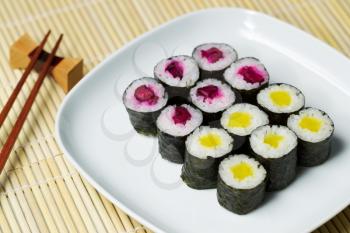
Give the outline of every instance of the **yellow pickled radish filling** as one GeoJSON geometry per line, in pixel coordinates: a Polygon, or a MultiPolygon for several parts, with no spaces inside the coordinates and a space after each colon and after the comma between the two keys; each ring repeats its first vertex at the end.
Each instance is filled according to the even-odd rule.
{"type": "Polygon", "coordinates": [[[292,99],[290,93],[288,91],[278,90],[279,91],[274,91],[270,92],[270,97],[272,101],[272,102],[275,106],[282,107],[286,107],[290,105],[292,101],[292,99]]]}
{"type": "Polygon", "coordinates": [[[252,115],[246,112],[234,112],[229,116],[228,127],[233,128],[235,127],[240,128],[246,128],[250,126],[251,125],[252,115]]]}
{"type": "Polygon", "coordinates": [[[201,136],[199,139],[200,144],[205,147],[210,148],[214,148],[221,145],[222,141],[221,137],[217,134],[213,133],[208,133],[208,134],[201,136]]]}
{"type": "Polygon", "coordinates": [[[254,172],[253,173],[253,169],[249,163],[243,161],[231,167],[230,170],[235,180],[241,181],[249,177],[253,176],[254,172]]]}
{"type": "Polygon", "coordinates": [[[306,129],[312,132],[317,133],[321,128],[323,123],[321,119],[315,117],[305,116],[306,117],[302,117],[299,122],[299,126],[304,129],[306,129]]]}
{"type": "Polygon", "coordinates": [[[274,148],[278,148],[280,144],[284,139],[285,138],[281,135],[275,134],[267,134],[264,138],[264,143],[269,145],[274,148]]]}

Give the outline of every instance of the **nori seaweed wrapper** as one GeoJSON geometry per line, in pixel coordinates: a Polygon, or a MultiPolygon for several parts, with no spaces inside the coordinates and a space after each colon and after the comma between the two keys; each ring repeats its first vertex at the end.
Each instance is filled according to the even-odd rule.
{"type": "Polygon", "coordinates": [[[270,124],[277,125],[281,125],[285,126],[287,125],[287,121],[289,116],[298,112],[299,110],[293,112],[287,113],[276,113],[272,112],[266,108],[260,105],[257,106],[260,108],[268,115],[270,124]]]}
{"type": "Polygon", "coordinates": [[[298,153],[298,165],[306,167],[309,167],[319,165],[323,163],[329,158],[331,150],[332,138],[333,134],[329,136],[329,137],[322,141],[313,143],[302,140],[298,138],[297,155],[298,153]]]}
{"type": "Polygon", "coordinates": [[[237,149],[232,151],[235,153],[233,154],[247,154],[251,153],[250,149],[249,136],[251,135],[247,135],[246,138],[245,142],[237,149]]]}
{"type": "Polygon", "coordinates": [[[257,95],[259,92],[261,90],[267,87],[268,86],[268,82],[264,84],[257,88],[249,90],[245,90],[233,89],[236,90],[241,96],[243,104],[244,103],[248,103],[256,105],[257,103],[257,95]]]}
{"type": "Polygon", "coordinates": [[[185,163],[182,168],[181,178],[186,184],[188,186],[194,189],[202,190],[205,189],[211,189],[216,188],[217,183],[217,179],[211,178],[204,178],[200,176],[193,172],[192,173],[192,168],[187,167],[189,166],[189,165],[185,163]]]}
{"type": "Polygon", "coordinates": [[[173,97],[169,99],[168,98],[167,105],[179,105],[186,104],[190,105],[194,106],[193,105],[190,101],[189,99],[186,99],[182,97],[178,96],[175,96],[173,97]]]}
{"type": "MultiPolygon", "coordinates": [[[[215,119],[217,120],[210,121],[202,124],[202,125],[207,126],[213,127],[216,128],[222,128],[221,124],[220,123],[220,119],[215,119]]],[[[222,114],[222,112],[219,113],[222,114]]]]}
{"type": "Polygon", "coordinates": [[[167,160],[175,163],[182,164],[184,161],[185,151],[186,145],[185,147],[186,136],[178,136],[178,137],[170,135],[160,130],[159,129],[158,136],[159,152],[163,158],[167,160]]]}
{"type": "Polygon", "coordinates": [[[234,140],[233,149],[231,150],[235,151],[239,150],[245,143],[246,145],[247,140],[250,135],[244,136],[237,135],[227,131],[229,134],[234,140]]]}
{"type": "MultiPolygon", "coordinates": [[[[162,82],[163,86],[164,86],[166,91],[167,91],[169,98],[169,99],[176,98],[180,98],[184,100],[184,101],[187,100],[188,102],[189,98],[189,94],[190,88],[193,86],[185,87],[181,87],[171,86],[166,84],[162,82]]],[[[162,81],[158,79],[160,82],[162,81]]],[[[177,102],[176,104],[178,104],[177,102]]]]}
{"type": "Polygon", "coordinates": [[[185,162],[182,168],[182,172],[181,177],[186,184],[190,187],[196,189],[208,189],[215,188],[217,183],[218,169],[219,163],[227,156],[223,156],[219,158],[207,157],[207,159],[201,159],[192,155],[186,150],[185,157],[185,162]]]}
{"type": "Polygon", "coordinates": [[[246,214],[252,211],[258,207],[262,202],[265,196],[266,184],[266,179],[254,188],[250,189],[236,189],[228,185],[222,180],[219,175],[217,186],[217,198],[220,205],[229,210],[237,214],[242,215],[246,214]]]}
{"type": "Polygon", "coordinates": [[[247,143],[248,140],[247,140],[250,135],[242,136],[234,134],[230,132],[222,126],[221,121],[222,114],[221,113],[220,119],[209,125],[211,126],[219,128],[221,128],[225,129],[228,134],[234,139],[234,142],[232,151],[234,151],[236,153],[243,145],[247,143]]]}
{"type": "Polygon", "coordinates": [[[200,73],[200,80],[203,80],[209,78],[217,79],[221,81],[224,81],[223,75],[225,71],[228,67],[225,68],[221,70],[211,71],[205,70],[199,67],[200,73]]]}
{"type": "Polygon", "coordinates": [[[229,85],[234,93],[235,95],[235,100],[233,104],[232,105],[234,104],[241,103],[244,101],[242,96],[240,92],[240,91],[237,90],[233,88],[229,85]]]}
{"type": "Polygon", "coordinates": [[[267,172],[267,191],[281,190],[289,185],[294,179],[296,175],[297,157],[297,147],[295,147],[287,154],[281,157],[277,158],[265,158],[257,154],[251,149],[250,149],[253,156],[263,165],[267,172]]]}
{"type": "Polygon", "coordinates": [[[220,125],[220,119],[222,115],[223,111],[215,112],[217,113],[211,113],[205,112],[202,110],[201,109],[203,116],[203,121],[202,125],[209,125],[213,127],[216,127],[220,125]]]}
{"type": "Polygon", "coordinates": [[[127,113],[128,111],[130,121],[135,130],[139,133],[148,136],[156,136],[157,134],[157,129],[156,124],[155,122],[160,113],[162,109],[159,110],[154,112],[138,112],[130,109],[126,107],[127,113]]]}

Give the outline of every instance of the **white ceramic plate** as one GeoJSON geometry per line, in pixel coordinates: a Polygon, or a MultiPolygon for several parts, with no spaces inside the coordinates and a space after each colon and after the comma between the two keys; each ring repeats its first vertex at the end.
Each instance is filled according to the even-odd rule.
{"type": "Polygon", "coordinates": [[[239,9],[213,9],[182,16],[136,39],[110,56],[86,76],[66,97],[59,112],[56,127],[59,144],[69,159],[83,175],[106,197],[142,223],[159,232],[267,232],[271,233],[308,232],[323,223],[349,204],[350,200],[350,156],[349,152],[350,112],[349,104],[350,100],[349,61],[342,55],[322,42],[303,32],[287,24],[260,13],[239,9]],[[236,48],[240,56],[252,56],[260,58],[269,71],[273,82],[286,82],[300,88],[306,96],[306,105],[320,108],[328,112],[335,122],[336,130],[332,156],[324,165],[299,171],[297,179],[285,190],[270,194],[262,206],[248,215],[240,216],[229,212],[219,206],[215,190],[199,191],[188,188],[179,178],[181,166],[172,164],[161,159],[157,151],[157,140],[138,135],[133,131],[126,112],[121,101],[121,95],[125,87],[133,80],[142,76],[152,76],[152,70],[157,61],[174,54],[191,54],[193,47],[204,42],[224,42],[230,44],[236,48]]]}

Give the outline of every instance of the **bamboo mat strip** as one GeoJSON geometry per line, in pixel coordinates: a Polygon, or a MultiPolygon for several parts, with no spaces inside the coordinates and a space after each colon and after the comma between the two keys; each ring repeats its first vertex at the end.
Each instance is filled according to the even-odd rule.
{"type": "MultiPolygon", "coordinates": [[[[0,32],[2,36],[0,43],[0,108],[4,104],[21,74],[21,71],[11,70],[8,64],[8,47],[22,33],[27,32],[38,41],[48,28],[54,29],[53,36],[57,36],[61,32],[65,34],[65,40],[59,52],[64,56],[83,57],[85,74],[109,54],[137,36],[179,15],[205,8],[226,6],[247,8],[263,12],[288,22],[310,33],[329,44],[346,55],[350,57],[350,2],[346,0],[195,0],[181,0],[177,1],[165,0],[87,0],[83,1],[73,0],[45,1],[35,0],[31,1],[19,0],[15,3],[3,0],[0,4],[0,32]]],[[[92,232],[147,233],[151,232],[102,196],[67,162],[59,148],[54,137],[54,125],[56,112],[64,96],[63,91],[50,79],[46,79],[25,124],[3,173],[0,177],[0,232],[92,232]]],[[[8,119],[0,130],[0,145],[3,144],[37,76],[31,75],[9,115],[8,119]]],[[[350,208],[348,207],[314,232],[326,233],[350,232],[350,208]]],[[[54,45],[49,41],[49,47],[54,45]]]]}

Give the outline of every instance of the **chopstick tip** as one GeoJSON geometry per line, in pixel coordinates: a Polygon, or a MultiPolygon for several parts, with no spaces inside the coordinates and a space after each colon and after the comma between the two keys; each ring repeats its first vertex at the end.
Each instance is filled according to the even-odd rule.
{"type": "Polygon", "coordinates": [[[61,33],[58,39],[57,43],[59,44],[63,38],[63,34],[61,33]]]}
{"type": "Polygon", "coordinates": [[[46,34],[45,36],[47,37],[48,36],[51,34],[51,30],[49,29],[46,34]]]}

